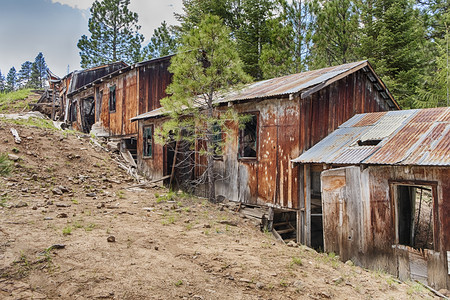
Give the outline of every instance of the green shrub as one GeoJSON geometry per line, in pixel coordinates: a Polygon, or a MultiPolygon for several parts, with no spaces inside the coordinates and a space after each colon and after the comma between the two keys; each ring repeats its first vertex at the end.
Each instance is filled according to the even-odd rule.
{"type": "Polygon", "coordinates": [[[5,176],[3,175],[7,175],[11,172],[12,168],[12,163],[9,159],[7,154],[0,154],[0,175],[5,176]]]}

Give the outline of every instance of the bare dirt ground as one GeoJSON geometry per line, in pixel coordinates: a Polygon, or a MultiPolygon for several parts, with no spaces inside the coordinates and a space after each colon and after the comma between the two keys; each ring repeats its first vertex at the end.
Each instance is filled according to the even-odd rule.
{"type": "Polygon", "coordinates": [[[386,273],[369,271],[339,261],[331,255],[322,254],[305,247],[290,247],[277,243],[271,235],[260,231],[251,220],[244,219],[224,205],[213,205],[202,199],[181,195],[175,196],[163,188],[126,189],[134,184],[125,172],[119,169],[108,153],[96,151],[89,143],[89,139],[53,130],[9,124],[3,121],[0,125],[0,153],[10,153],[19,157],[10,176],[0,178],[0,299],[430,299],[434,297],[418,283],[401,283],[386,273]],[[22,138],[21,144],[15,144],[9,127],[15,127],[22,138]]]}

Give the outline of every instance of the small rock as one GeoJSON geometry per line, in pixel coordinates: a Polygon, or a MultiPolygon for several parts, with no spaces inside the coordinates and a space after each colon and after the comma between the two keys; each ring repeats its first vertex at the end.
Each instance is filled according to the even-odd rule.
{"type": "Polygon", "coordinates": [[[263,289],[265,285],[263,283],[259,282],[256,283],[256,288],[259,289],[263,289]]]}
{"type": "Polygon", "coordinates": [[[68,217],[67,213],[61,213],[57,215],[57,218],[67,218],[68,217]]]}
{"type": "Polygon", "coordinates": [[[87,193],[86,196],[89,197],[96,197],[96,193],[92,192],[91,193],[87,193]]]}
{"type": "Polygon", "coordinates": [[[107,240],[109,242],[115,242],[115,236],[112,236],[112,235],[108,237],[107,240]]]}
{"type": "Polygon", "coordinates": [[[247,283],[251,283],[252,281],[246,278],[240,278],[239,281],[242,282],[247,283]]]}
{"type": "Polygon", "coordinates": [[[159,248],[158,246],[154,246],[154,248],[157,252],[159,248]]]}
{"type": "Polygon", "coordinates": [[[32,208],[32,210],[37,210],[38,208],[35,204],[32,208]]]}
{"type": "Polygon", "coordinates": [[[55,195],[63,195],[63,192],[57,187],[52,189],[52,193],[55,195]]]}
{"type": "Polygon", "coordinates": [[[344,280],[344,278],[343,277],[339,277],[337,278],[336,278],[332,280],[334,284],[338,285],[342,283],[344,280]]]}
{"type": "Polygon", "coordinates": [[[53,220],[53,218],[49,217],[45,217],[44,220],[53,220]]]}
{"type": "Polygon", "coordinates": [[[28,188],[22,188],[21,191],[23,193],[28,193],[28,188]]]}
{"type": "Polygon", "coordinates": [[[38,178],[37,174],[33,174],[31,177],[31,181],[32,180],[36,181],[38,178]]]}
{"type": "Polygon", "coordinates": [[[302,289],[303,285],[302,281],[298,280],[297,280],[293,282],[292,285],[294,287],[297,289],[302,289]]]}
{"type": "Polygon", "coordinates": [[[66,208],[72,206],[70,204],[58,203],[57,202],[56,207],[66,208]]]}
{"type": "Polygon", "coordinates": [[[48,201],[47,200],[46,205],[53,205],[53,201],[48,201]]]}
{"type": "Polygon", "coordinates": [[[8,154],[9,161],[10,160],[11,160],[15,162],[19,161],[20,159],[20,157],[16,155],[12,154],[8,154]]]}
{"type": "Polygon", "coordinates": [[[345,263],[345,265],[352,266],[354,266],[354,264],[351,260],[347,260],[345,263]]]}
{"type": "Polygon", "coordinates": [[[287,245],[289,247],[297,247],[298,246],[296,242],[292,241],[289,241],[287,245]]]}
{"type": "Polygon", "coordinates": [[[19,202],[14,206],[17,208],[27,207],[29,205],[25,202],[21,201],[19,202]]]}
{"type": "Polygon", "coordinates": [[[64,193],[68,193],[69,191],[69,189],[64,186],[60,185],[58,186],[59,190],[60,190],[64,193]]]}
{"type": "Polygon", "coordinates": [[[104,203],[100,203],[97,205],[97,209],[100,209],[105,207],[105,204],[104,203]]]}
{"type": "Polygon", "coordinates": [[[204,224],[204,226],[202,227],[207,228],[211,228],[211,225],[209,224],[204,224]]]}

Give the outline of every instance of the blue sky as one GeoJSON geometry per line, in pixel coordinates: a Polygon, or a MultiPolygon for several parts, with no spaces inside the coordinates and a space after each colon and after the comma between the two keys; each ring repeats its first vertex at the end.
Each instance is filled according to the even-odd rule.
{"type": "MultiPolygon", "coordinates": [[[[67,72],[68,65],[71,70],[80,69],[79,51],[76,45],[82,34],[89,34],[87,26],[89,17],[89,8],[93,0],[0,0],[0,71],[5,76],[13,65],[18,72],[22,63],[28,60],[32,62],[39,52],[43,53],[48,66],[57,76],[64,76],[67,72]]],[[[154,29],[158,27],[162,21],[166,20],[168,24],[176,23],[173,12],[181,12],[182,0],[131,0],[130,9],[139,14],[140,31],[145,37],[147,44],[153,33],[154,29]]]]}

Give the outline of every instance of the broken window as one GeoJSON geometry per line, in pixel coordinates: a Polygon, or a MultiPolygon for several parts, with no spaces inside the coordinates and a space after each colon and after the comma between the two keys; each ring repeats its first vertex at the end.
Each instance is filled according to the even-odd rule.
{"type": "Polygon", "coordinates": [[[398,243],[418,249],[435,249],[434,240],[434,200],[431,186],[411,185],[395,185],[396,203],[396,228],[398,243]]]}
{"type": "Polygon", "coordinates": [[[257,115],[251,115],[249,120],[245,124],[243,128],[239,132],[239,158],[257,158],[257,139],[258,141],[257,132],[258,125],[257,122],[257,115]]]}
{"type": "Polygon", "coordinates": [[[116,110],[116,85],[114,85],[110,87],[109,100],[109,111],[111,112],[115,112],[116,110]]]}
{"type": "Polygon", "coordinates": [[[214,158],[221,158],[223,153],[223,142],[221,126],[217,123],[216,122],[213,126],[213,144],[214,158]]]}
{"type": "Polygon", "coordinates": [[[153,127],[152,125],[150,126],[145,126],[143,130],[143,156],[148,158],[153,156],[153,127]]]}

